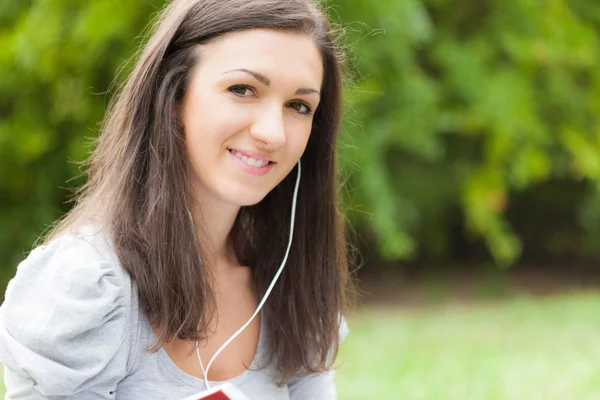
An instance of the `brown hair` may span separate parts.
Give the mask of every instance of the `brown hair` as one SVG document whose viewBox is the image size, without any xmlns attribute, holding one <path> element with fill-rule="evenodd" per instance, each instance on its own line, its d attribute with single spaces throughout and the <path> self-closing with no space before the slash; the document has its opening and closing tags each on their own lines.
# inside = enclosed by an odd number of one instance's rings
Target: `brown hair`
<svg viewBox="0 0 600 400">
<path fill-rule="evenodd" d="M 214 305 L 205 262 L 206 245 L 195 241 L 187 209 L 191 196 L 188 183 L 189 168 L 182 129 L 172 112 L 183 97 L 195 64 L 203 59 L 197 46 L 230 32 L 258 28 L 278 29 L 309 35 L 322 52 L 324 71 L 320 105 L 314 115 L 312 130 L 302 161 L 302 177 L 298 200 L 294 238 L 287 264 L 264 308 L 270 340 L 270 355 L 276 359 L 284 381 L 294 374 L 326 370 L 337 351 L 339 328 L 349 282 L 343 220 L 338 211 L 335 144 L 342 111 L 342 78 L 339 49 L 325 14 L 309 0 L 174 0 L 161 13 L 131 75 L 110 104 L 96 150 L 89 161 L 88 182 L 79 192 L 77 204 L 47 237 L 47 241 L 69 228 L 95 218 L 105 222 L 120 260 L 135 282 L 140 305 L 157 329 L 156 349 L 163 343 L 177 338 L 191 340 L 204 338 Z M 295 173 L 291 173 L 258 204 L 241 208 L 230 235 L 239 262 L 252 268 L 256 294 L 261 298 L 281 263 L 287 244 Z"/>
</svg>

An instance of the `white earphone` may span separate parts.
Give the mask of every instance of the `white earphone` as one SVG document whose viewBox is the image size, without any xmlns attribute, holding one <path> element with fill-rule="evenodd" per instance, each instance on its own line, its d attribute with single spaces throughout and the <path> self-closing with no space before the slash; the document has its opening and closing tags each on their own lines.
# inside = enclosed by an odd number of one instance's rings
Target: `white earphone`
<svg viewBox="0 0 600 400">
<path fill-rule="evenodd" d="M 201 369 L 203 373 L 206 388 L 209 390 L 210 386 L 207 375 L 210 368 L 217 356 L 238 336 L 249 326 L 252 321 L 258 314 L 265 303 L 275 284 L 282 272 L 288 258 L 291 247 L 293 237 L 297 199 L 301 174 L 301 163 L 299 159 L 297 166 L 298 166 L 296 180 L 292 202 L 292 209 L 290 221 L 290 233 L 286 252 L 278 270 L 273 278 L 262 299 L 253 314 L 246 323 L 227 340 L 214 354 L 207 365 L 206 369 L 205 369 L 201 359 L 198 341 L 195 344 L 196 352 Z M 192 217 L 190 212 L 189 214 L 195 238 L 197 239 Z"/>
</svg>

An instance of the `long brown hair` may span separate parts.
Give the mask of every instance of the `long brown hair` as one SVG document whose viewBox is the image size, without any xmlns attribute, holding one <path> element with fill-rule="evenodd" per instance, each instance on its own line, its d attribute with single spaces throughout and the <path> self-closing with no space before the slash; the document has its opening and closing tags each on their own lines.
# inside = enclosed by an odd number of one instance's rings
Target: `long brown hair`
<svg viewBox="0 0 600 400">
<path fill-rule="evenodd" d="M 311 133 L 302 161 L 302 177 L 298 200 L 294 238 L 287 264 L 265 306 L 271 359 L 275 357 L 284 380 L 300 372 L 317 372 L 327 368 L 337 351 L 339 330 L 349 282 L 343 220 L 338 210 L 335 145 L 342 112 L 342 78 L 339 47 L 325 14 L 309 0 L 174 0 L 161 13 L 131 75 L 110 104 L 97 146 L 89 161 L 88 181 L 78 194 L 76 205 L 46 238 L 47 242 L 67 229 L 94 219 L 105 223 L 121 263 L 134 280 L 142 309 L 157 329 L 157 347 L 175 338 L 193 340 L 206 337 L 209 315 L 215 309 L 205 263 L 199 261 L 208 250 L 195 240 L 187 209 L 191 196 L 188 183 L 189 168 L 182 129 L 173 111 L 184 96 L 192 70 L 203 58 L 197 46 L 230 32 L 258 28 L 292 31 L 310 36 L 322 53 L 324 72 L 320 104 L 315 113 Z M 241 208 L 230 235 L 239 262 L 252 268 L 256 294 L 262 297 L 281 262 L 287 245 L 293 188 L 296 174 L 292 172 L 258 204 Z"/>
</svg>

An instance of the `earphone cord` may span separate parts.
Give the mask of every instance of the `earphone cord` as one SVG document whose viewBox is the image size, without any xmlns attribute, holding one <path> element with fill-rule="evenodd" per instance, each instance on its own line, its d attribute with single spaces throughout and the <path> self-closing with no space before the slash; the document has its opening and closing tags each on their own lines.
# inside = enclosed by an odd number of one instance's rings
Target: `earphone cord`
<svg viewBox="0 0 600 400">
<path fill-rule="evenodd" d="M 210 387 L 207 374 L 212 364 L 218 355 L 238 336 L 247 328 L 252 321 L 258 314 L 265 303 L 275 284 L 282 272 L 287 260 L 291 247 L 293 236 L 295 220 L 295 215 L 298 191 L 301 174 L 301 164 L 299 159 L 298 164 L 297 163 L 298 168 L 295 186 L 292 203 L 292 209 L 290 221 L 290 231 L 288 243 L 285 255 L 279 268 L 266 291 L 261 301 L 257 307 L 254 313 L 245 324 L 228 339 L 215 353 L 209 361 L 209 362 L 205 370 L 200 354 L 198 340 L 195 341 L 196 352 L 203 375 L 206 388 L 210 390 Z M 195 239 L 197 243 L 196 233 L 191 214 L 190 212 L 190 219 L 192 219 L 192 225 Z"/>
</svg>

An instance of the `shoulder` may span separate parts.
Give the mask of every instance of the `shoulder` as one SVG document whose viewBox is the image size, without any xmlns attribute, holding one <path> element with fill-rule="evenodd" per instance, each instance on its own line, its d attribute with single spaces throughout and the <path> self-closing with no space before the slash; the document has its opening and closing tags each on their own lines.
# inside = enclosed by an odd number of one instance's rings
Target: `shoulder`
<svg viewBox="0 0 600 400">
<path fill-rule="evenodd" d="M 87 225 L 80 228 L 63 233 L 46 244 L 34 248 L 26 258 L 19 264 L 15 278 L 9 285 L 8 290 L 12 284 L 26 277 L 36 280 L 40 273 L 54 276 L 59 274 L 63 283 L 67 283 L 73 278 L 81 278 L 110 275 L 125 281 L 129 280 L 128 276 L 121 266 L 113 249 L 109 235 L 104 231 L 92 225 Z"/>
<path fill-rule="evenodd" d="M 77 316 L 82 324 L 89 321 L 108 308 L 122 305 L 131 299 L 131 285 L 129 276 L 121 266 L 105 235 L 100 232 L 94 233 L 88 230 L 69 233 L 58 237 L 47 244 L 37 247 L 19 265 L 15 276 L 7 286 L 5 302 L 0 313 L 3 318 L 25 308 L 31 308 L 31 312 L 53 306 L 52 312 L 61 312 L 67 315 Z"/>
<path fill-rule="evenodd" d="M 337 399 L 337 392 L 335 384 L 335 370 L 331 368 L 328 370 L 320 373 L 307 375 L 302 373 L 292 378 L 288 384 L 289 392 L 291 400 L 308 398 L 316 400 L 330 400 Z M 338 337 L 338 344 L 344 341 L 347 337 L 350 330 L 348 325 L 344 316 L 340 314 Z M 333 353 L 330 352 L 328 365 L 333 363 Z"/>
<path fill-rule="evenodd" d="M 346 339 L 350 332 L 350 329 L 346 319 L 343 315 L 340 315 L 340 325 L 338 338 L 340 344 L 342 342 Z"/>
<path fill-rule="evenodd" d="M 130 278 L 121 266 L 106 237 L 102 232 L 92 232 L 88 229 L 63 235 L 42 246 L 36 247 L 18 267 L 16 274 L 7 287 L 5 301 L 0 309 L 0 360 L 9 370 L 27 378 L 36 385 L 35 390 L 44 395 L 68 395 L 79 392 L 86 385 L 96 383 L 99 376 L 109 380 L 116 379 L 117 369 L 122 369 L 127 357 L 124 346 L 132 292 Z"/>
</svg>

